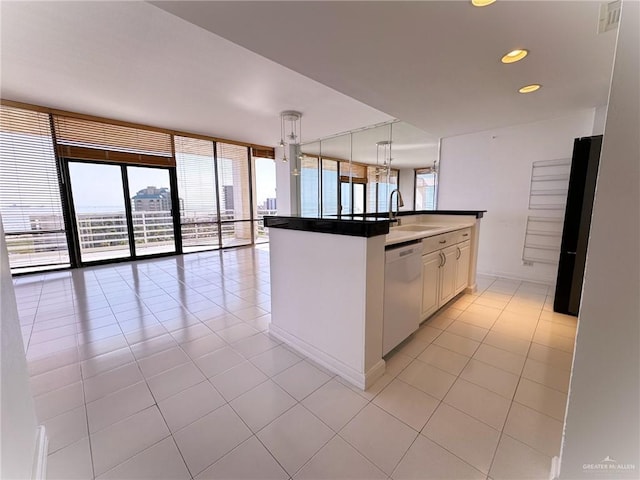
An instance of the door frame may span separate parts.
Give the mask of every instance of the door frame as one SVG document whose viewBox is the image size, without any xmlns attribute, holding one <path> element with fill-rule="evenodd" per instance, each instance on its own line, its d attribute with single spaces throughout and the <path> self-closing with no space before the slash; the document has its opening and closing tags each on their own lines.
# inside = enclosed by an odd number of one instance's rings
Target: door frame
<svg viewBox="0 0 640 480">
<path fill-rule="evenodd" d="M 350 185 L 350 196 L 351 200 L 353 200 L 355 191 L 354 185 L 359 184 L 363 184 L 363 199 L 364 211 L 361 213 L 363 214 L 367 213 L 367 195 L 367 183 L 366 179 L 355 178 L 351 178 L 351 179 L 347 176 L 340 176 L 338 180 L 339 184 L 338 192 L 339 196 L 339 204 L 340 210 L 339 215 L 342 215 L 343 200 L 342 195 L 342 188 L 343 184 Z M 353 210 L 353 201 L 352 201 L 351 207 L 351 211 L 343 214 L 347 215 L 354 215 Z"/>
<path fill-rule="evenodd" d="M 60 159 L 62 167 L 61 175 L 63 182 L 62 196 L 64 201 L 68 207 L 69 214 L 65 219 L 67 229 L 72 233 L 73 240 L 69 245 L 72 268 L 116 263 L 178 255 L 183 253 L 179 227 L 180 222 L 179 209 L 175 208 L 176 197 L 178 197 L 176 168 L 172 166 L 165 166 L 90 160 L 64 157 Z M 120 166 L 125 210 L 129 248 L 129 256 L 109 259 L 86 261 L 82 260 L 78 227 L 69 166 L 70 163 L 77 163 Z M 169 174 L 169 181 L 172 204 L 171 213 L 174 243 L 174 251 L 142 255 L 136 254 L 133 220 L 127 169 L 130 166 L 167 170 Z"/>
</svg>

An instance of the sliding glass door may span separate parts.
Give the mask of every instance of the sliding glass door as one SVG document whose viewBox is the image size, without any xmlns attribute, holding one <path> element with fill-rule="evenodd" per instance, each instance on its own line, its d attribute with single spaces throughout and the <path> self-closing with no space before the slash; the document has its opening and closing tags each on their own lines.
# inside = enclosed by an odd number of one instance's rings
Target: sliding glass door
<svg viewBox="0 0 640 480">
<path fill-rule="evenodd" d="M 148 255 L 162 253 L 174 253 L 176 249 L 173 226 L 173 208 L 170 187 L 170 173 L 168 169 L 137 166 L 126 166 L 126 172 L 133 225 L 133 232 L 135 251 L 136 256 Z"/>
<path fill-rule="evenodd" d="M 170 170 L 166 168 L 145 167 L 76 161 L 67 160 L 70 184 L 69 191 L 74 214 L 74 223 L 79 251 L 80 264 L 176 252 L 173 224 L 173 207 L 170 189 Z"/>
<path fill-rule="evenodd" d="M 71 192 L 81 263 L 126 258 L 131 256 L 125 201 L 121 167 L 117 165 L 68 161 L 68 169 L 70 178 Z"/>
<path fill-rule="evenodd" d="M 357 182 L 352 182 L 341 180 L 340 184 L 341 188 L 341 214 L 361 214 L 365 213 L 366 193 L 366 184 L 359 181 Z"/>
</svg>

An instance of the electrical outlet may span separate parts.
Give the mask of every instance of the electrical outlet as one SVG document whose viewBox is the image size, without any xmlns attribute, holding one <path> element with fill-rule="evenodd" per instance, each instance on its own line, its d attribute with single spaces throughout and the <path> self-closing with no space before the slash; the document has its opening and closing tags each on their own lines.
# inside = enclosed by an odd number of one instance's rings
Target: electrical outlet
<svg viewBox="0 0 640 480">
<path fill-rule="evenodd" d="M 533 266 L 533 262 L 528 260 L 523 260 L 522 264 L 525 266 Z"/>
</svg>

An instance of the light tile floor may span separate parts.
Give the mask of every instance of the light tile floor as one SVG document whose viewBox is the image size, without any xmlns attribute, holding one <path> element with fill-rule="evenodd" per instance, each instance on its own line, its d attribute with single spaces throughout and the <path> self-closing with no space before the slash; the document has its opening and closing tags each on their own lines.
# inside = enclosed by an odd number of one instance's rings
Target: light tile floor
<svg viewBox="0 0 640 480">
<path fill-rule="evenodd" d="M 358 478 L 367 479 L 547 479 L 552 458 L 559 450 L 576 326 L 576 319 L 553 313 L 548 286 L 481 276 L 476 294 L 460 296 L 387 357 L 387 373 L 365 393 L 292 351 L 268 335 L 270 300 L 268 245 L 15 278 L 15 284 L 36 409 L 50 439 L 48 479 L 211 478 L 308 479 Z"/>
</svg>

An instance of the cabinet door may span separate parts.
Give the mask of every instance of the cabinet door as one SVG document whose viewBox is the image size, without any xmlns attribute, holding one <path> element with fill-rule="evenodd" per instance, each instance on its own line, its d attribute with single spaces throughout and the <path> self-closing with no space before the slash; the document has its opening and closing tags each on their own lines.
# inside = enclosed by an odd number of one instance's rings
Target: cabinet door
<svg viewBox="0 0 640 480">
<path fill-rule="evenodd" d="M 456 279 L 455 292 L 457 294 L 464 290 L 468 285 L 469 266 L 470 258 L 470 242 L 466 241 L 457 245 Z"/>
<path fill-rule="evenodd" d="M 453 245 L 442 250 L 444 263 L 440 270 L 441 270 L 441 274 L 439 300 L 439 306 L 443 305 L 455 296 L 456 272 L 457 245 Z"/>
<path fill-rule="evenodd" d="M 423 281 L 422 300 L 422 308 L 421 319 L 423 320 L 437 310 L 438 306 L 438 289 L 440 273 L 440 266 L 442 262 L 439 250 L 422 256 L 422 277 Z"/>
</svg>

